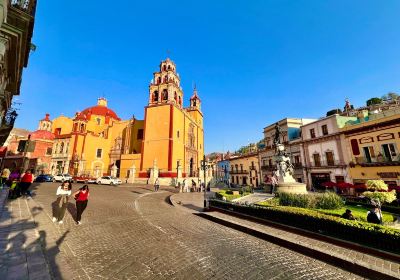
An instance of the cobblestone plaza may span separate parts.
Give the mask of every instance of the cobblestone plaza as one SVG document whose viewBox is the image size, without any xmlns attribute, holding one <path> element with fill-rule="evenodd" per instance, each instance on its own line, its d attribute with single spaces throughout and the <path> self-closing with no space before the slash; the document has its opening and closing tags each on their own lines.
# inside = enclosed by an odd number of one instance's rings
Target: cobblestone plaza
<svg viewBox="0 0 400 280">
<path fill-rule="evenodd" d="M 301 279 L 360 279 L 359 277 L 325 263 L 240 232 L 206 220 L 169 204 L 169 197 L 176 190 L 164 188 L 156 194 L 146 186 L 125 186 L 115 187 L 92 185 L 89 205 L 83 216 L 82 225 L 77 227 L 73 219 L 75 208 L 74 204 L 70 203 L 63 225 L 54 224 L 51 219 L 57 184 L 43 183 L 34 187 L 35 196 L 32 200 L 18 199 L 6 204 L 1 217 L 2 249 L 0 279 L 43 279 L 47 268 L 51 277 L 57 279 Z M 18 263 L 18 269 L 6 263 L 10 256 L 23 256 Z M 34 255 L 40 266 L 32 266 L 30 263 Z M 47 267 L 41 259 L 42 253 L 45 257 Z M 30 232 L 22 230 L 30 228 Z"/>
</svg>

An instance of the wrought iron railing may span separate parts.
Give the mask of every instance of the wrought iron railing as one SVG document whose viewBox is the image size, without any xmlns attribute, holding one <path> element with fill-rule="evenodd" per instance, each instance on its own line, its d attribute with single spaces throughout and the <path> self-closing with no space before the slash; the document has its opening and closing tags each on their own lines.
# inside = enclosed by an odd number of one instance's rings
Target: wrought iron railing
<svg viewBox="0 0 400 280">
<path fill-rule="evenodd" d="M 9 2 L 11 6 L 20 10 L 32 16 L 35 16 L 37 0 L 9 0 Z"/>
</svg>

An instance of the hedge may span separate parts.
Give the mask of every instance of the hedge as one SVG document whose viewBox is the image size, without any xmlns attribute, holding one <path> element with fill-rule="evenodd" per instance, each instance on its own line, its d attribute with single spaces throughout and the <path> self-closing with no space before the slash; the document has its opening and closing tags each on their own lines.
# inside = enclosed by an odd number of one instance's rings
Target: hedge
<svg viewBox="0 0 400 280">
<path fill-rule="evenodd" d="M 361 244 L 383 250 L 399 254 L 400 252 L 400 230 L 390 228 L 379 225 L 358 221 L 352 221 L 333 216 L 326 215 L 310 209 L 297 208 L 284 206 L 270 207 L 266 207 L 254 205 L 247 206 L 225 202 L 217 200 L 210 200 L 210 206 L 218 208 L 228 210 L 280 223 L 323 234 Z"/>
</svg>

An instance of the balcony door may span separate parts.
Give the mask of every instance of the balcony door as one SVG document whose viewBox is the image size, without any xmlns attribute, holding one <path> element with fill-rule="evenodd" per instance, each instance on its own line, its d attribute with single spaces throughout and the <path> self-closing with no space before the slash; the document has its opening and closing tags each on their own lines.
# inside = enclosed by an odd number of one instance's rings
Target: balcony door
<svg viewBox="0 0 400 280">
<path fill-rule="evenodd" d="M 333 166 L 334 164 L 334 159 L 333 152 L 326 152 L 325 155 L 326 155 L 327 165 L 329 166 Z"/>
<path fill-rule="evenodd" d="M 313 154 L 314 164 L 316 167 L 320 167 L 321 165 L 320 154 Z"/>
<path fill-rule="evenodd" d="M 384 153 L 385 158 L 387 161 L 391 161 L 396 160 L 396 155 L 397 157 L 396 150 L 394 144 L 385 144 L 381 146 L 383 147 L 382 148 Z"/>
</svg>

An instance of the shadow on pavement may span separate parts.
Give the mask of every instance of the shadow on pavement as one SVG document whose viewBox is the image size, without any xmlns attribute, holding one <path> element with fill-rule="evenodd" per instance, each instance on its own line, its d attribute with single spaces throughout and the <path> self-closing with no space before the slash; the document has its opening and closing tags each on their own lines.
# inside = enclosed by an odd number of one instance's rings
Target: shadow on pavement
<svg viewBox="0 0 400 280">
<path fill-rule="evenodd" d="M 63 242 L 68 232 L 56 240 L 54 246 L 46 249 L 47 243 L 45 231 L 40 231 L 38 238 L 37 229 L 38 226 L 32 218 L 38 215 L 44 209 L 41 207 L 34 207 L 31 212 L 28 206 L 23 198 L 9 200 L 7 197 L 8 190 L 0 191 L 0 279 L 6 280 L 11 279 L 61 279 L 61 275 L 58 266 L 55 261 L 55 257 L 60 253 L 58 246 Z"/>
</svg>

